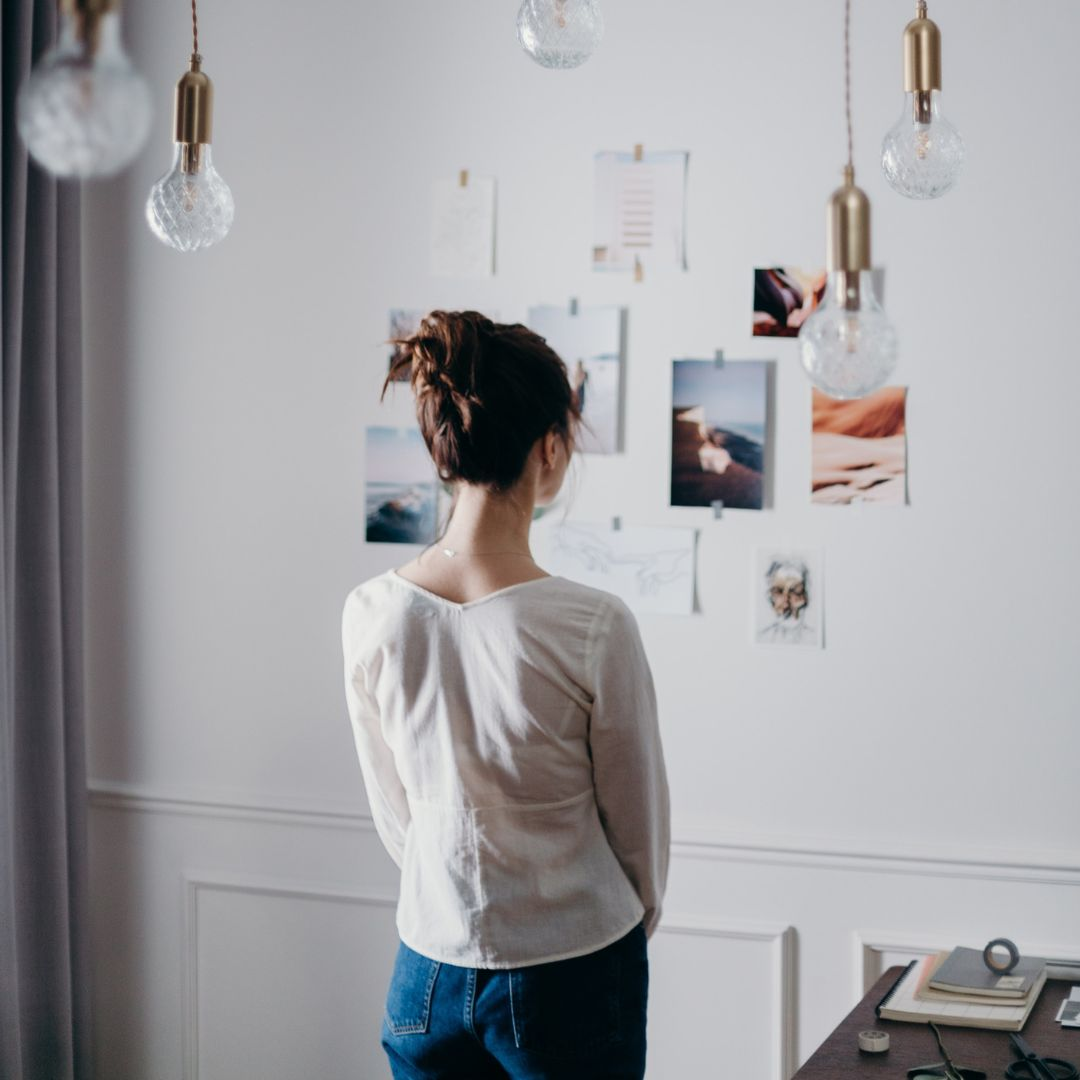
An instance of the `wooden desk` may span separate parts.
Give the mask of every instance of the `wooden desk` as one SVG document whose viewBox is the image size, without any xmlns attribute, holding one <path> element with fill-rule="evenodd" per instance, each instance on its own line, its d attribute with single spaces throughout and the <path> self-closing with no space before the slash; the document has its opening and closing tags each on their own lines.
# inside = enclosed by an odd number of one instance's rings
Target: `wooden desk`
<svg viewBox="0 0 1080 1080">
<path fill-rule="evenodd" d="M 874 1008 L 904 969 L 898 966 L 889 969 L 795 1075 L 795 1080 L 840 1080 L 844 1078 L 866 1078 L 870 1080 L 903 1080 L 909 1068 L 940 1061 L 940 1056 L 932 1033 L 926 1025 L 876 1019 Z M 1068 996 L 1072 983 L 1048 980 L 1021 1034 L 1039 1055 L 1070 1061 L 1080 1067 L 1080 1028 L 1062 1028 L 1054 1019 L 1062 1000 Z M 985 1071 L 989 1080 L 1002 1078 L 1007 1065 L 1016 1059 L 1006 1032 L 938 1025 L 943 1042 L 955 1064 Z M 882 1030 L 890 1034 L 890 1049 L 882 1054 L 867 1054 L 858 1050 L 858 1032 L 869 1029 Z"/>
</svg>

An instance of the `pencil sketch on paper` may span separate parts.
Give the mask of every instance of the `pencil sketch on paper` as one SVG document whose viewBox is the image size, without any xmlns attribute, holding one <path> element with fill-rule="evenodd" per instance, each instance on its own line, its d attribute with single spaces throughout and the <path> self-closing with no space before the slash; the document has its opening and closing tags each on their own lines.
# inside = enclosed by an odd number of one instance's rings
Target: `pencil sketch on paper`
<svg viewBox="0 0 1080 1080">
<path fill-rule="evenodd" d="M 759 550 L 757 557 L 757 573 L 755 577 L 755 639 L 758 644 L 820 648 L 823 644 L 822 624 L 823 596 L 820 551 L 783 551 Z"/>
<path fill-rule="evenodd" d="M 693 612 L 695 532 L 691 529 L 633 526 L 617 529 L 605 525 L 574 523 L 555 527 L 551 532 L 546 561 L 550 570 L 570 579 L 616 594 L 633 610 L 644 613 L 687 614 Z"/>
</svg>

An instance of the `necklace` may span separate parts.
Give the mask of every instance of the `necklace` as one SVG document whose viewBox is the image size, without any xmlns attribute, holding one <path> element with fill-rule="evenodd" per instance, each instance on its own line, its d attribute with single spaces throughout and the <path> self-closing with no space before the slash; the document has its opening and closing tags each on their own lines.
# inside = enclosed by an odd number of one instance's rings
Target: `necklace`
<svg viewBox="0 0 1080 1080">
<path fill-rule="evenodd" d="M 440 548 L 442 554 L 448 558 L 453 558 L 461 556 L 468 557 L 482 557 L 487 556 L 510 555 L 532 559 L 531 553 L 511 551 L 477 552 L 464 552 L 449 548 Z"/>
</svg>

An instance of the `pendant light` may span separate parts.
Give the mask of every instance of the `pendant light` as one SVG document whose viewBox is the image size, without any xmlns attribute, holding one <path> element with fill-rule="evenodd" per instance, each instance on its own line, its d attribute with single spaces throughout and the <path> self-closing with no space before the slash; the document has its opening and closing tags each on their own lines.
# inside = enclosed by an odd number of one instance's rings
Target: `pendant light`
<svg viewBox="0 0 1080 1080">
<path fill-rule="evenodd" d="M 909 22 L 904 32 L 904 80 L 905 100 L 900 119 L 886 135 L 882 146 L 882 169 L 889 184 L 900 194 L 913 199 L 937 198 L 949 191 L 956 183 L 964 161 L 964 146 L 959 131 L 940 113 L 941 73 L 941 36 L 937 25 L 927 18 L 927 0 L 917 0 L 915 19 Z"/>
<path fill-rule="evenodd" d="M 211 152 L 213 89 L 211 81 L 201 68 L 202 58 L 199 53 L 196 0 L 192 0 L 193 49 L 188 70 L 180 78 L 175 91 L 174 125 L 175 146 L 172 167 L 152 188 L 146 204 L 146 217 L 151 230 L 164 243 L 181 252 L 190 252 L 216 244 L 228 234 L 234 218 L 234 202 L 230 188 L 213 166 Z"/>
<path fill-rule="evenodd" d="M 896 334 L 874 293 L 871 271 L 869 198 L 855 183 L 851 113 L 850 76 L 850 0 L 845 0 L 845 95 L 849 160 L 843 170 L 843 184 L 831 196 L 827 205 L 827 286 L 821 305 L 804 321 L 799 334 L 801 359 L 810 381 L 827 395 L 840 399 L 861 398 L 882 386 L 895 369 L 897 348 Z"/>
<path fill-rule="evenodd" d="M 133 67 L 121 44 L 119 20 L 119 0 L 61 0 L 57 43 L 41 57 L 17 96 L 17 128 L 31 155 L 43 168 L 60 177 L 92 178 L 112 175 L 131 162 L 142 146 L 149 131 L 151 108 L 147 84 Z"/>
<path fill-rule="evenodd" d="M 597 47 L 603 35 L 604 24 L 597 0 L 523 0 L 517 21 L 519 43 L 535 62 L 544 67 L 556 69 L 567 69 L 576 67 L 587 61 Z"/>
</svg>

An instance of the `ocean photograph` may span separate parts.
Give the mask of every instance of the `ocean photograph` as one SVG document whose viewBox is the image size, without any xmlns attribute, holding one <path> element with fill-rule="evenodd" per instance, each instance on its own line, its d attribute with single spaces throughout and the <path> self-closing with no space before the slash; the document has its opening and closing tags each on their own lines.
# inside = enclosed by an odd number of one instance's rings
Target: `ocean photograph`
<svg viewBox="0 0 1080 1080">
<path fill-rule="evenodd" d="M 671 506 L 710 506 L 719 499 L 728 508 L 760 510 L 763 506 L 765 448 L 768 436 L 768 361 L 717 362 L 701 360 L 678 360 L 673 363 L 671 494 Z"/>
<path fill-rule="evenodd" d="M 418 430 L 406 428 L 368 427 L 367 432 L 367 472 L 365 492 L 366 538 L 368 542 L 428 544 L 435 540 L 437 520 L 437 489 L 433 466 Z"/>
</svg>

